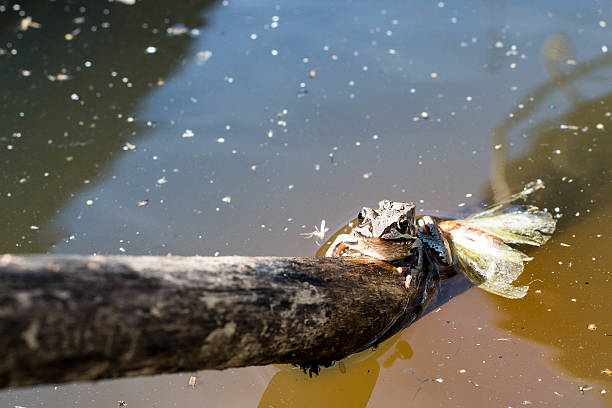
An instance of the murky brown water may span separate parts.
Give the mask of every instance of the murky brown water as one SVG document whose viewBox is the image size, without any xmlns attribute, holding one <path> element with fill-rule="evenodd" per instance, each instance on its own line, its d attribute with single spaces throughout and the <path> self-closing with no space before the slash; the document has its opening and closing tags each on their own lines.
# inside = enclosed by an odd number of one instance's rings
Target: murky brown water
<svg viewBox="0 0 612 408">
<path fill-rule="evenodd" d="M 316 1 L 281 4 L 265 1 L 185 2 L 92 2 L 79 4 L 38 0 L 25 3 L 0 1 L 0 197 L 1 253 L 220 254 L 310 256 L 318 244 L 301 236 L 325 219 L 332 232 L 354 216 L 362 205 L 375 205 L 381 198 L 416 201 L 423 213 L 459 216 L 538 177 L 548 186 L 533 202 L 562 215 L 552 241 L 535 251 L 520 281 L 533 284 L 524 300 L 505 300 L 464 285 L 461 276 L 445 283 L 434 308 L 417 322 L 377 348 L 346 359 L 311 379 L 292 367 L 260 367 L 199 373 L 195 389 L 188 387 L 189 374 L 0 391 L 0 406 L 111 407 L 125 399 L 129 407 L 272 406 L 523 406 L 612 406 L 612 377 L 604 373 L 612 368 L 611 257 L 612 121 L 612 2 L 532 2 L 525 4 L 497 1 L 461 3 L 330 2 Z"/>
</svg>

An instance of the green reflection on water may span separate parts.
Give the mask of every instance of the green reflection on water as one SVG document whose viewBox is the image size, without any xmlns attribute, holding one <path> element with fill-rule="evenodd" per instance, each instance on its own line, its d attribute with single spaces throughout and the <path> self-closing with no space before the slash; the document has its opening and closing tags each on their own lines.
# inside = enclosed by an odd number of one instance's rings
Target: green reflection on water
<svg viewBox="0 0 612 408">
<path fill-rule="evenodd" d="M 58 230 L 40 232 L 35 228 L 48 223 L 75 193 L 104 176 L 104 171 L 127 141 L 133 143 L 147 134 L 147 125 L 141 121 L 132 119 L 139 104 L 177 69 L 194 38 L 187 35 L 171 37 L 165 33 L 171 22 L 181 21 L 190 27 L 203 27 L 206 22 L 201 16 L 212 1 L 181 1 L 180 8 L 168 1 L 140 2 L 130 7 L 119 3 L 91 2 L 81 5 L 58 2 L 40 1 L 27 4 L 27 14 L 42 27 L 17 31 L 21 17 L 10 9 L 0 15 L 0 45 L 12 44 L 1 58 L 0 81 L 3 85 L 0 102 L 0 122 L 2 126 L 0 161 L 0 224 L 3 228 L 0 252 L 27 253 L 46 252 L 63 234 Z M 155 46 L 164 57 L 159 58 L 144 52 L 148 46 Z M 65 75 L 66 80 L 58 80 L 58 74 Z M 30 71 L 28 76 L 23 75 L 23 70 Z"/>
</svg>

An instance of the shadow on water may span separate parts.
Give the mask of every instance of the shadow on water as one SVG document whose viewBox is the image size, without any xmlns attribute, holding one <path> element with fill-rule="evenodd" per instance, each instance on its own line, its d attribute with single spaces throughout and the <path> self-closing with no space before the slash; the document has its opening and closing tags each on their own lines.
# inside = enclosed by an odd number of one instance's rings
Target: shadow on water
<svg viewBox="0 0 612 408">
<path fill-rule="evenodd" d="M 66 201 L 88 184 L 96 182 L 117 153 L 129 142 L 133 143 L 147 134 L 147 126 L 156 126 L 133 117 L 140 103 L 179 68 L 194 39 L 188 35 L 169 36 L 166 31 L 172 22 L 181 21 L 187 27 L 200 29 L 207 23 L 202 16 L 205 10 L 211 7 L 212 1 L 182 1 L 179 8 L 171 1 L 139 2 L 132 6 L 114 2 L 54 2 L 42 1 L 26 3 L 27 10 L 4 1 L 0 3 L 7 10 L 0 14 L 0 46 L 5 48 L 0 56 L 0 81 L 4 89 L 0 100 L 2 131 L 0 138 L 1 187 L 0 192 L 0 222 L 4 226 L 0 252 L 47 252 L 51 244 L 59 238 L 61 231 L 55 231 L 43 236 L 38 235 L 35 227 L 50 222 Z M 149 47 L 156 47 L 155 58 L 145 51 Z M 21 26 L 25 17 L 32 17 L 32 24 Z"/>
</svg>

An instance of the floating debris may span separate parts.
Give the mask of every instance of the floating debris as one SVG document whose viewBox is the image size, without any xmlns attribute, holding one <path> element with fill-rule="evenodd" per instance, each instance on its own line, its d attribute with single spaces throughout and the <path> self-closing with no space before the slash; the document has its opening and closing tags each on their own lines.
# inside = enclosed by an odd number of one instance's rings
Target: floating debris
<svg viewBox="0 0 612 408">
<path fill-rule="evenodd" d="M 226 196 L 221 199 L 224 203 L 230 204 L 231 202 L 231 198 L 230 196 Z"/>
<path fill-rule="evenodd" d="M 198 65 L 202 65 L 208 61 L 212 56 L 213 54 L 212 52 L 208 50 L 203 50 L 205 51 L 200 51 L 196 54 L 197 64 Z"/>
<path fill-rule="evenodd" d="M 149 200 L 147 199 L 144 200 L 140 201 L 137 204 L 138 207 L 141 207 L 148 206 L 149 202 Z"/>
<path fill-rule="evenodd" d="M 157 184 L 162 185 L 168 182 L 166 178 L 164 177 L 161 178 L 157 180 Z"/>
<path fill-rule="evenodd" d="M 188 129 L 187 129 L 183 132 L 182 137 L 185 138 L 189 138 L 194 136 L 194 132 L 192 130 Z"/>
<path fill-rule="evenodd" d="M 71 32 L 64 35 L 65 40 L 69 41 L 73 40 L 76 36 L 80 34 L 81 31 L 80 28 L 76 28 Z"/>
<path fill-rule="evenodd" d="M 317 73 L 315 69 L 312 69 L 309 74 L 309 77 L 312 79 L 316 78 Z"/>
<path fill-rule="evenodd" d="M 578 130 L 579 128 L 579 126 L 566 124 L 562 124 L 558 127 L 563 130 Z"/>
<path fill-rule="evenodd" d="M 166 29 L 166 33 L 170 36 L 175 36 L 187 34 L 190 30 L 183 24 L 176 24 L 173 26 L 169 27 Z"/>
<path fill-rule="evenodd" d="M 330 229 L 326 227 L 326 221 L 323 219 L 321 222 L 320 228 L 316 226 L 314 226 L 314 231 L 307 233 L 301 233 L 300 235 L 304 236 L 306 240 L 307 239 L 314 238 L 316 239 L 323 240 L 325 235 L 329 230 Z"/>
<path fill-rule="evenodd" d="M 153 54 L 157 52 L 157 48 L 154 46 L 150 46 L 145 49 L 145 52 L 149 54 Z"/>
<path fill-rule="evenodd" d="M 56 81 L 64 81 L 72 78 L 71 77 L 71 76 L 67 74 L 62 74 L 52 75 L 50 74 L 47 76 L 49 80 L 53 82 Z"/>
<path fill-rule="evenodd" d="M 19 26 L 19 31 L 25 31 L 29 28 L 34 28 L 38 29 L 42 27 L 39 23 L 33 21 L 31 16 L 26 16 L 28 17 L 23 18 L 20 23 Z"/>
</svg>

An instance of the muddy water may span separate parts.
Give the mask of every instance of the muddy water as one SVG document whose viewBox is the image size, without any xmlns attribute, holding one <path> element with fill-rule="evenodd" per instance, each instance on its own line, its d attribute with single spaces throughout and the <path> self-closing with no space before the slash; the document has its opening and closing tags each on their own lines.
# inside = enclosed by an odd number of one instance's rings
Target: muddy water
<svg viewBox="0 0 612 408">
<path fill-rule="evenodd" d="M 521 280 L 532 285 L 529 294 L 520 302 L 502 299 L 465 285 L 460 276 L 445 283 L 430 312 L 376 349 L 345 359 L 312 380 L 291 367 L 275 366 L 76 384 L 61 384 L 0 392 L 2 406 L 115 406 L 124 399 L 129 407 L 174 406 L 423 406 L 611 406 L 612 332 L 610 260 L 612 112 L 611 2 L 535 2 L 519 5 L 503 1 L 415 4 L 387 2 L 301 2 L 289 4 L 249 1 L 154 3 L 101 2 L 79 5 L 39 0 L 22 4 L 0 0 L 0 224 L 3 228 L 0 253 L 222 254 L 312 256 L 318 243 L 299 234 L 311 232 L 324 219 L 333 232 L 352 218 L 363 204 L 371 206 L 383 198 L 416 202 L 422 212 L 459 217 L 537 177 L 548 185 L 533 201 L 561 216 L 555 236 L 545 247 L 535 250 Z M 187 386 L 190 374 L 198 376 L 195 389 Z"/>
</svg>

